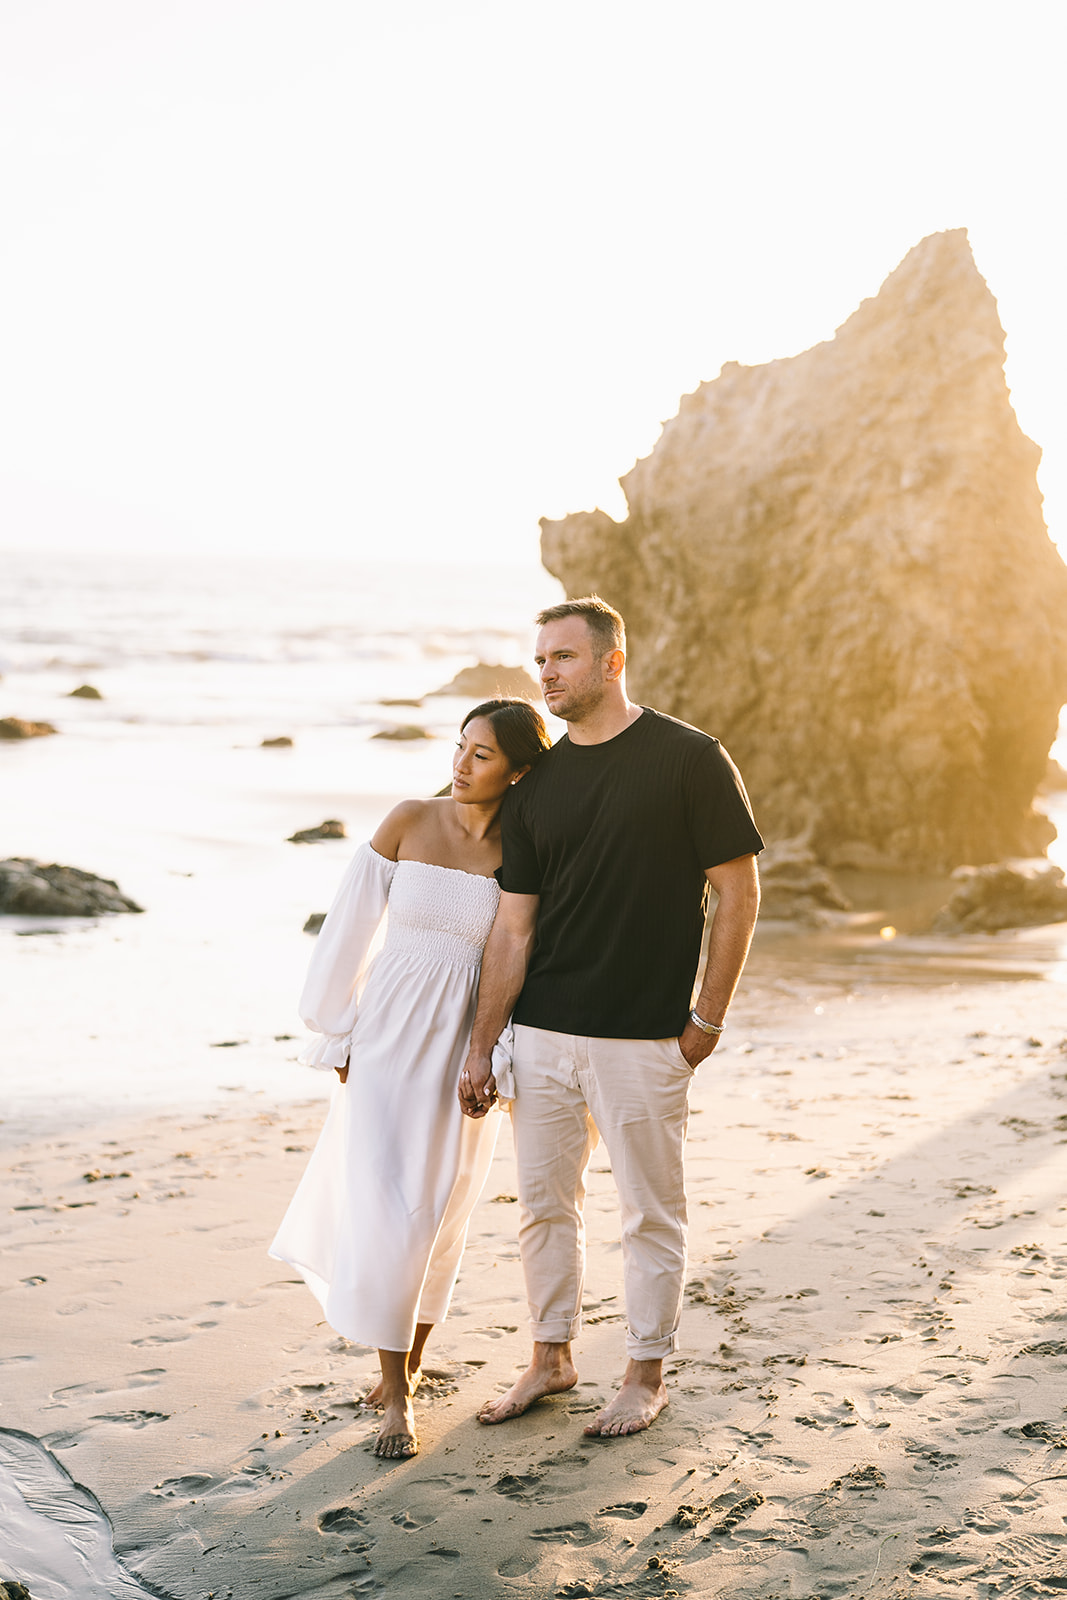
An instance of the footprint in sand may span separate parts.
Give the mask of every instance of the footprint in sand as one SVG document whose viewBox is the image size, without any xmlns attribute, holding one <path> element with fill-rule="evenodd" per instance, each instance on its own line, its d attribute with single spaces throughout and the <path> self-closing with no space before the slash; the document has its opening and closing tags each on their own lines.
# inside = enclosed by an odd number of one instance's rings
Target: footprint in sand
<svg viewBox="0 0 1067 1600">
<path fill-rule="evenodd" d="M 584 1546 L 603 1541 L 604 1535 L 596 1531 L 585 1521 L 532 1530 L 529 1537 L 543 1542 L 558 1543 L 577 1546 Z"/>
<path fill-rule="evenodd" d="M 635 1520 L 641 1517 L 648 1509 L 648 1503 L 641 1501 L 619 1503 L 601 1508 L 597 1515 L 624 1520 Z"/>
<path fill-rule="evenodd" d="M 204 1320 L 190 1324 L 186 1324 L 168 1333 L 157 1333 L 141 1337 L 130 1341 L 131 1345 L 138 1348 L 152 1348 L 167 1344 L 188 1341 L 196 1331 L 207 1331 L 218 1326 L 217 1320 Z M 181 1319 L 166 1316 L 148 1320 L 156 1322 L 180 1322 Z"/>
<path fill-rule="evenodd" d="M 493 1486 L 494 1491 L 509 1498 L 525 1499 L 542 1485 L 544 1473 L 533 1471 L 525 1474 L 504 1473 Z"/>
<path fill-rule="evenodd" d="M 169 1420 L 171 1414 L 144 1410 L 129 1410 L 117 1413 L 94 1415 L 90 1421 L 124 1425 L 139 1429 L 152 1424 Z"/>
<path fill-rule="evenodd" d="M 1003 1531 L 1010 1526 L 1010 1518 L 1004 1514 L 1000 1503 L 996 1502 L 991 1506 L 985 1506 L 972 1510 L 965 1510 L 961 1518 L 963 1526 L 978 1534 L 992 1535 Z"/>
<path fill-rule="evenodd" d="M 368 1514 L 350 1507 L 340 1507 L 320 1514 L 317 1525 L 322 1533 L 344 1533 L 364 1530 L 368 1524 L 369 1520 Z"/>
<path fill-rule="evenodd" d="M 921 1472 L 926 1468 L 937 1471 L 951 1470 L 960 1464 L 960 1457 L 914 1440 L 904 1440 L 904 1449 L 907 1454 L 920 1458 L 913 1462 L 913 1470 Z"/>
<path fill-rule="evenodd" d="M 153 1496 L 161 1498 L 176 1498 L 189 1499 L 198 1497 L 216 1481 L 211 1475 L 201 1474 L 187 1474 L 180 1477 L 164 1480 L 155 1486 L 150 1492 Z"/>
<path fill-rule="evenodd" d="M 155 1368 L 143 1370 L 127 1376 L 126 1381 L 118 1384 L 90 1382 L 62 1387 L 52 1392 L 51 1398 L 54 1404 L 65 1405 L 71 1401 L 85 1397 L 123 1392 L 129 1389 L 136 1389 L 155 1386 L 160 1378 L 165 1376 L 166 1369 Z"/>
<path fill-rule="evenodd" d="M 942 1548 L 924 1553 L 910 1563 L 908 1569 L 914 1576 L 929 1574 L 935 1577 L 943 1574 L 947 1580 L 953 1570 L 962 1567 L 976 1568 L 976 1562 L 972 1556 L 946 1548 Z M 977 1576 L 976 1570 L 970 1576 Z"/>
<path fill-rule="evenodd" d="M 394 1513 L 391 1518 L 393 1523 L 409 1531 L 417 1530 L 432 1524 L 437 1520 L 435 1516 L 411 1511 L 406 1509 Z"/>
<path fill-rule="evenodd" d="M 711 1513 L 719 1513 L 719 1519 L 705 1536 L 705 1540 L 729 1534 L 764 1503 L 765 1498 L 759 1490 L 728 1491 L 712 1500 L 709 1507 Z"/>
<path fill-rule="evenodd" d="M 497 1568 L 498 1575 L 505 1578 L 513 1578 L 526 1576 L 534 1567 L 537 1563 L 537 1558 L 529 1558 L 516 1554 L 504 1558 Z"/>
</svg>

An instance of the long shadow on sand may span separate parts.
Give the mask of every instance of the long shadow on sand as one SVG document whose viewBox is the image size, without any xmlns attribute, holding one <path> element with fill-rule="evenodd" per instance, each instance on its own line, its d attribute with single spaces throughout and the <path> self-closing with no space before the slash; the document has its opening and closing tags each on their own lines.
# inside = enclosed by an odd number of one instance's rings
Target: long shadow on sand
<svg viewBox="0 0 1067 1600">
<path fill-rule="evenodd" d="M 634 1597 L 686 1591 L 750 1600 L 783 1596 L 1046 1595 L 1067 1590 L 1067 1435 L 1062 1414 L 1067 1325 L 1060 1289 L 1067 1267 L 1057 1176 L 1064 1125 L 1050 1056 L 1021 1082 L 848 1181 L 833 1180 L 809 1150 L 784 1214 L 747 1242 L 692 1264 L 683 1351 L 672 1368 L 672 1405 L 649 1433 L 616 1442 L 585 1441 L 580 1428 L 618 1368 L 618 1318 L 590 1328 L 580 1344 L 587 1385 L 500 1429 L 481 1429 L 472 1416 L 476 1398 L 442 1396 L 424 1408 L 424 1453 L 410 1464 L 378 1463 L 369 1451 L 373 1425 L 362 1416 L 328 1436 L 254 1449 L 227 1468 L 128 1510 L 140 1533 L 126 1554 L 138 1570 L 181 1595 L 215 1593 L 312 1600 L 389 1591 L 411 1600 L 505 1594 Z M 523 1334 L 499 1342 L 501 1374 L 523 1356 Z M 708 1140 L 710 1161 L 728 1150 L 728 1134 Z M 451 1426 L 444 1407 L 463 1403 L 469 1414 Z"/>
</svg>

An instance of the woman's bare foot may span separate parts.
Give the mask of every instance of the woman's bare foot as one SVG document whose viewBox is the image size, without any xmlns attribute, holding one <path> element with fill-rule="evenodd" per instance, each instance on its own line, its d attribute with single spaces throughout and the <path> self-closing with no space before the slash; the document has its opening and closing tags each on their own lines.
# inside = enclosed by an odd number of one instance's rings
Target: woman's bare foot
<svg viewBox="0 0 1067 1600">
<path fill-rule="evenodd" d="M 631 1360 L 619 1390 L 612 1400 L 583 1431 L 588 1436 L 612 1437 L 626 1435 L 647 1429 L 668 1403 L 668 1395 L 662 1380 L 662 1362 Z"/>
<path fill-rule="evenodd" d="M 418 1443 L 415 1431 L 414 1417 L 410 1399 L 384 1404 L 382 1420 L 373 1453 L 380 1458 L 402 1459 L 414 1456 L 418 1450 Z"/>
<path fill-rule="evenodd" d="M 359 1404 L 369 1407 L 380 1408 L 385 1404 L 384 1395 L 384 1381 L 380 1379 L 372 1389 L 360 1398 Z M 409 1374 L 410 1394 L 414 1395 L 422 1381 L 423 1374 L 420 1368 Z"/>
<path fill-rule="evenodd" d="M 486 1404 L 479 1413 L 478 1420 L 485 1425 L 497 1424 L 521 1415 L 540 1398 L 570 1390 L 577 1383 L 577 1372 L 571 1360 L 569 1344 L 535 1343 L 530 1366 L 503 1396 Z"/>
</svg>

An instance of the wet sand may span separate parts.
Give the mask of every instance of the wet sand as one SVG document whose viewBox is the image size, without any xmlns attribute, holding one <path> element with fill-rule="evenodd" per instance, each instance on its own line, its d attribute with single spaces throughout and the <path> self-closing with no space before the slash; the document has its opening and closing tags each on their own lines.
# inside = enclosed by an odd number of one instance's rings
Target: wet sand
<svg viewBox="0 0 1067 1600">
<path fill-rule="evenodd" d="M 623 1360 L 618 1219 L 607 1160 L 594 1155 L 589 1204 L 590 1262 L 578 1388 L 497 1429 L 478 1426 L 476 1408 L 508 1385 L 527 1352 L 510 1141 L 505 1130 L 485 1201 L 476 1213 L 453 1314 L 429 1346 L 430 1374 L 416 1404 L 422 1451 L 412 1462 L 378 1462 L 371 1453 L 377 1416 L 358 1405 L 375 1372 L 374 1354 L 335 1336 L 305 1287 L 264 1253 L 323 1117 L 321 1099 L 281 1107 L 243 1089 L 212 1110 L 154 1116 L 21 1145 L 4 1156 L 2 1196 L 0 1461 L 7 1469 L 1 1576 L 21 1576 L 34 1597 L 161 1593 L 174 1597 L 515 1596 L 814 1596 L 1045 1595 L 1067 1588 L 1067 1310 L 1062 1289 L 1067 1272 L 1067 1013 L 1062 982 L 1050 982 L 1067 929 L 1060 927 L 936 950 L 918 940 L 883 952 L 869 940 L 768 934 L 760 943 L 722 1045 L 695 1081 L 689 1155 L 691 1258 L 680 1351 L 669 1365 L 671 1404 L 649 1432 L 616 1441 L 585 1440 L 581 1428 L 610 1392 Z M 78 1582 L 59 1570 L 84 1547 Z M 56 1551 L 41 1534 L 68 1517 Z M 34 1512 L 9 1489 L 29 1485 Z"/>
</svg>

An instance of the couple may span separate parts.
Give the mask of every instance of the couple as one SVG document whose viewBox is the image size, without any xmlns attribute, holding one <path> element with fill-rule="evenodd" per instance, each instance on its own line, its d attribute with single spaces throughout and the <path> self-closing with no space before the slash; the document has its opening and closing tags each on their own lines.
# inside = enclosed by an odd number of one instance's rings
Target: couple
<svg viewBox="0 0 1067 1600">
<path fill-rule="evenodd" d="M 584 1269 L 584 1175 L 599 1136 L 605 1141 L 620 1198 L 629 1361 L 620 1390 L 584 1431 L 609 1437 L 647 1428 L 667 1402 L 661 1362 L 675 1350 L 687 1255 L 682 1156 L 692 1075 L 716 1044 L 747 953 L 760 897 L 754 857 L 762 847 L 740 777 L 715 739 L 626 699 L 624 622 L 595 595 L 541 611 L 536 655 L 545 701 L 569 731 L 551 750 L 538 714 L 523 701 L 491 701 L 469 712 L 459 738 L 451 797 L 397 806 L 352 863 L 322 929 L 301 1003 L 302 1017 L 323 1037 L 304 1059 L 337 1071 L 344 1083 L 270 1253 L 299 1269 L 338 1332 L 379 1349 L 382 1379 L 366 1400 L 384 1408 L 375 1453 L 396 1459 L 418 1451 L 412 1402 L 427 1335 L 449 1308 L 470 1217 L 488 1173 L 501 1118 L 487 1114 L 507 1087 L 517 1150 L 522 1255 L 535 1346 L 530 1366 L 508 1392 L 482 1409 L 482 1423 L 501 1423 L 578 1381 L 569 1346 L 579 1331 Z M 702 989 L 692 1005 L 708 884 L 718 893 Z M 513 1020 L 512 1083 L 496 1082 L 493 1048 Z M 373 943 L 388 904 L 388 932 L 379 956 Z"/>
</svg>

